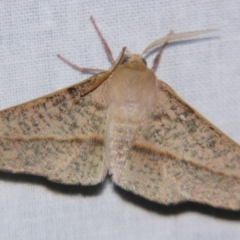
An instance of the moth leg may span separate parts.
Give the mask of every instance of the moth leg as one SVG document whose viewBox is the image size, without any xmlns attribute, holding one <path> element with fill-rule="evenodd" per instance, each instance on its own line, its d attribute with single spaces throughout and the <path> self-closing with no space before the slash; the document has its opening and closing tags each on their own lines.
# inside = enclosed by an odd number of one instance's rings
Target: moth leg
<svg viewBox="0 0 240 240">
<path fill-rule="evenodd" d="M 90 19 L 94 27 L 98 34 L 98 35 L 100 38 L 105 50 L 108 57 L 111 63 L 114 64 L 115 62 L 113 58 L 112 53 L 106 41 L 100 31 L 96 24 L 96 23 L 92 16 L 91 15 Z"/>
<path fill-rule="evenodd" d="M 72 63 L 60 55 L 58 53 L 57 57 L 63 61 L 65 63 L 74 69 L 79 71 L 83 73 L 97 73 L 102 72 L 107 70 L 100 69 L 88 68 L 84 68 L 80 67 L 75 64 Z"/>
<path fill-rule="evenodd" d="M 158 53 L 153 62 L 152 70 L 155 71 L 160 61 L 163 51 L 168 43 L 170 39 L 168 39 L 160 48 Z M 167 36 L 169 36 L 173 34 L 173 33 L 172 29 L 168 34 Z"/>
<path fill-rule="evenodd" d="M 75 64 L 72 63 L 60 55 L 58 53 L 57 57 L 72 68 L 79 71 L 83 73 L 97 73 L 102 72 L 107 70 L 100 69 L 90 68 L 84 68 L 80 67 Z M 91 15 L 90 19 L 92 23 L 100 38 L 105 50 L 108 57 L 111 63 L 114 64 L 115 62 L 113 58 L 112 52 L 111 51 L 106 41 L 100 31 L 96 24 L 96 23 L 92 16 Z"/>
</svg>

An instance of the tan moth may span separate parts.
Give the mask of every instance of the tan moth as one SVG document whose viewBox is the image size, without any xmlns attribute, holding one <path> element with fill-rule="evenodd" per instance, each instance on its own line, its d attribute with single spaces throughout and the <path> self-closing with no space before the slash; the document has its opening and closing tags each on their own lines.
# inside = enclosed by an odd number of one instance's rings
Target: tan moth
<svg viewBox="0 0 240 240">
<path fill-rule="evenodd" d="M 172 33 L 163 38 L 157 40 L 148 46 L 141 55 L 131 53 L 124 48 L 115 62 L 113 58 L 111 52 L 92 18 L 91 19 L 103 43 L 109 58 L 113 64 L 109 70 L 90 69 L 77 67 L 61 57 L 69 65 L 84 72 L 94 71 L 101 72 L 80 83 L 40 98 L 0 111 L 0 170 L 16 173 L 28 173 L 47 177 L 49 180 L 65 184 L 95 185 L 103 181 L 107 174 L 111 174 L 113 182 L 123 188 L 148 199 L 163 204 L 174 204 L 185 201 L 193 201 L 229 209 L 240 209 L 240 146 L 215 127 L 177 95 L 167 84 L 157 78 L 153 71 L 157 66 L 163 47 L 166 43 L 188 38 L 207 32 L 203 31 L 176 34 Z M 147 67 L 143 56 L 155 48 L 162 46 L 151 70 Z"/>
</svg>

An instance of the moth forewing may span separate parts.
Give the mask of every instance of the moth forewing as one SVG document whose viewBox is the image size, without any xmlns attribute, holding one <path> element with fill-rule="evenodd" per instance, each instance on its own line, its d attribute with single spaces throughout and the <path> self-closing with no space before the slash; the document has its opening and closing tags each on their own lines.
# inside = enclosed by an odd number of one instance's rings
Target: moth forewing
<svg viewBox="0 0 240 240">
<path fill-rule="evenodd" d="M 66 184 L 74 184 L 91 185 L 96 184 L 103 180 L 107 172 L 106 165 L 103 158 L 105 120 L 108 103 L 106 102 L 107 84 L 103 84 L 115 70 L 121 61 L 124 54 L 125 48 L 123 48 L 116 62 L 108 71 L 97 74 L 80 83 L 45 96 L 1 111 L 0 114 L 0 169 L 4 171 L 18 172 L 34 174 L 44 176 L 53 181 L 60 182 Z"/>
</svg>

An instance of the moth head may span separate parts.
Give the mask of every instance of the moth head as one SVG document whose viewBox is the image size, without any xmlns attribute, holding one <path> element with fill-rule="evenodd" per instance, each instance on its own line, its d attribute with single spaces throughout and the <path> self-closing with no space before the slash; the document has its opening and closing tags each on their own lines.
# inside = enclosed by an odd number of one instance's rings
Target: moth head
<svg viewBox="0 0 240 240">
<path fill-rule="evenodd" d="M 126 52 L 121 62 L 121 65 L 123 65 L 127 63 L 133 65 L 138 64 L 142 65 L 143 63 L 146 67 L 147 66 L 147 62 L 146 61 L 143 57 L 142 55 L 136 54 L 131 54 L 127 48 L 126 51 Z"/>
</svg>

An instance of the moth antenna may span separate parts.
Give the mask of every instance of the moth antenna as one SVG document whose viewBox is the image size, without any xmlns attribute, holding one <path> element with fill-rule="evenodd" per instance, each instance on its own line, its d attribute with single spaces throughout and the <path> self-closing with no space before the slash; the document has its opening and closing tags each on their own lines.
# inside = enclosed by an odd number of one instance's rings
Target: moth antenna
<svg viewBox="0 0 240 240">
<path fill-rule="evenodd" d="M 157 47 L 159 47 L 163 45 L 167 42 L 169 43 L 171 42 L 175 42 L 183 40 L 187 40 L 192 39 L 192 38 L 202 34 L 205 34 L 210 32 L 217 31 L 216 29 L 208 29 L 208 30 L 190 31 L 191 32 L 176 33 L 169 35 L 166 36 L 158 39 L 153 42 L 147 46 L 143 52 L 142 51 L 142 55 L 144 55 L 151 51 L 152 50 Z"/>
<path fill-rule="evenodd" d="M 79 71 L 83 73 L 97 73 L 102 72 L 107 70 L 100 69 L 90 68 L 84 68 L 79 66 L 75 64 L 74 64 L 59 54 L 57 54 L 57 57 L 66 64 L 72 68 Z"/>
<path fill-rule="evenodd" d="M 86 88 L 84 92 L 84 89 L 81 94 L 81 96 L 83 96 L 87 94 L 95 89 L 101 84 L 105 81 L 107 80 L 106 76 L 105 78 L 99 78 L 96 80 L 95 80 L 94 84 L 91 85 Z M 108 72 L 108 76 L 116 69 L 121 62 L 124 56 L 124 55 L 126 48 L 127 47 L 123 47 L 123 48 L 118 57 L 116 61 L 108 71 L 105 72 Z"/>
<path fill-rule="evenodd" d="M 94 27 L 98 34 L 98 36 L 99 36 L 104 47 L 106 53 L 111 63 L 114 64 L 115 62 L 111 51 L 107 43 L 102 34 L 97 26 L 95 21 L 93 17 L 91 15 L 90 19 Z"/>
</svg>

